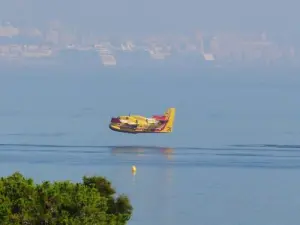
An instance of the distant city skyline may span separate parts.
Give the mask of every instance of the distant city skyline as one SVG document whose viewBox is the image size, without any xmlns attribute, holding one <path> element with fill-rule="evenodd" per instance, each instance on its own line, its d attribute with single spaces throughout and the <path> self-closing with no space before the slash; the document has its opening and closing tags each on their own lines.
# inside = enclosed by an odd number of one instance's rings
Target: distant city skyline
<svg viewBox="0 0 300 225">
<path fill-rule="evenodd" d="M 28 27 L 15 24 L 11 21 L 5 21 L 0 24 L 0 60 L 15 62 L 19 60 L 34 59 L 43 59 L 53 62 L 67 57 L 70 63 L 74 57 L 85 56 L 90 57 L 91 61 L 97 60 L 102 61 L 103 65 L 116 66 L 128 63 L 131 65 L 158 63 L 171 65 L 181 64 L 186 66 L 194 64 L 214 66 L 218 66 L 222 65 L 227 67 L 248 65 L 255 66 L 268 66 L 281 65 L 300 66 L 300 54 L 299 41 L 292 35 L 285 33 L 279 33 L 275 36 L 264 30 L 255 32 L 246 31 L 223 31 L 213 32 L 198 28 L 187 34 L 180 33 L 176 34 L 171 34 L 167 32 L 159 33 L 150 33 L 147 35 L 127 35 L 129 34 L 118 35 L 107 32 L 104 35 L 97 32 L 90 31 L 86 32 L 64 24 L 56 20 L 49 23 L 41 29 L 32 25 Z M 73 50 L 66 55 L 64 54 L 65 50 L 69 50 Z M 138 58 L 142 56 L 143 62 Z"/>
</svg>

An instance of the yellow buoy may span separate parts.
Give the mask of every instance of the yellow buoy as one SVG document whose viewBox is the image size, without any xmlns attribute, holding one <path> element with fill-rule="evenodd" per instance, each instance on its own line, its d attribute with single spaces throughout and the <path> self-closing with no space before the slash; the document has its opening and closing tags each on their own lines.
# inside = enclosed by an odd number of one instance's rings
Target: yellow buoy
<svg viewBox="0 0 300 225">
<path fill-rule="evenodd" d="M 136 173 L 136 168 L 133 164 L 132 169 L 132 173 Z"/>
</svg>

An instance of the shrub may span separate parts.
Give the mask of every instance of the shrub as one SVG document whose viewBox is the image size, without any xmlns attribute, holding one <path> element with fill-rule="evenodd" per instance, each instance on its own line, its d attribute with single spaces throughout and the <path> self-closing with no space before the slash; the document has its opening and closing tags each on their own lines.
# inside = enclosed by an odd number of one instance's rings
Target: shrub
<svg viewBox="0 0 300 225">
<path fill-rule="evenodd" d="M 59 181 L 53 182 L 45 181 L 40 184 L 35 184 L 32 178 L 27 179 L 21 173 L 17 172 L 7 177 L 2 177 L 0 181 L 0 224 L 21 224 L 36 225 L 38 224 L 49 225 L 125 225 L 130 220 L 133 210 L 130 201 L 126 195 L 121 195 L 116 198 L 113 196 L 116 192 L 109 181 L 105 178 L 96 176 L 90 177 L 83 176 L 83 183 L 73 183 L 69 181 Z"/>
</svg>

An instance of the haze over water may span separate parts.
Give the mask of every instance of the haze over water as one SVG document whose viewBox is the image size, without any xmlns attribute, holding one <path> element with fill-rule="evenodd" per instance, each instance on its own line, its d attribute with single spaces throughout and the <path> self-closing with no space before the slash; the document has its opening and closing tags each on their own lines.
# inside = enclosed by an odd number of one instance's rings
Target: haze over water
<svg viewBox="0 0 300 225">
<path fill-rule="evenodd" d="M 111 71 L 78 73 L 34 71 L 24 71 L 14 74 L 5 74 L 0 77 L 0 166 L 1 176 L 6 176 L 17 170 L 28 176 L 34 177 L 36 181 L 68 179 L 79 182 L 83 175 L 103 175 L 110 179 L 118 192 L 128 194 L 134 207 L 134 215 L 129 225 L 145 224 L 174 225 L 190 224 L 223 225 L 266 225 L 299 224 L 300 190 L 299 174 L 300 162 L 299 89 L 300 77 L 293 73 L 258 72 L 254 73 L 243 71 L 229 73 L 222 71 L 177 71 L 169 70 L 121 72 L 113 70 Z M 169 107 L 177 107 L 174 131 L 172 134 L 157 134 L 135 135 L 117 133 L 109 130 L 108 125 L 111 117 L 130 113 L 148 116 L 162 113 Z M 137 173 L 134 177 L 131 173 L 131 165 L 136 165 Z"/>
</svg>

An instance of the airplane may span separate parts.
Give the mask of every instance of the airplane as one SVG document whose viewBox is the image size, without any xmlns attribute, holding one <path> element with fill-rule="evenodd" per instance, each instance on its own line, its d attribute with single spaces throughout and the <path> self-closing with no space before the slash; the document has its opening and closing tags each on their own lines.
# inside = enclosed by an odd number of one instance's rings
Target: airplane
<svg viewBox="0 0 300 225">
<path fill-rule="evenodd" d="M 175 108 L 170 108 L 163 114 L 165 115 L 155 115 L 150 118 L 145 117 L 140 115 L 132 115 L 124 116 L 112 117 L 109 126 L 110 129 L 117 132 L 136 134 L 143 133 L 171 133 L 173 130 L 173 126 L 175 118 Z"/>
</svg>

